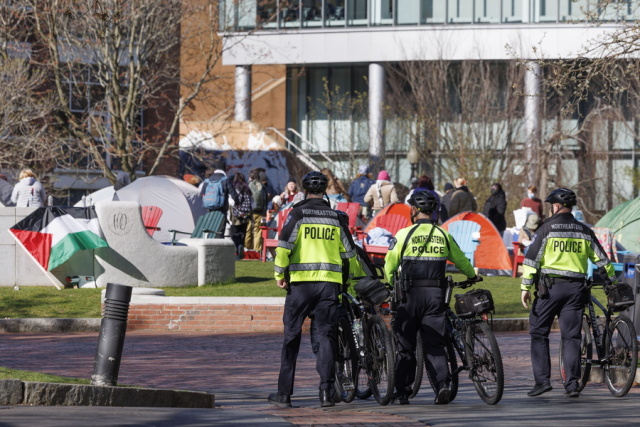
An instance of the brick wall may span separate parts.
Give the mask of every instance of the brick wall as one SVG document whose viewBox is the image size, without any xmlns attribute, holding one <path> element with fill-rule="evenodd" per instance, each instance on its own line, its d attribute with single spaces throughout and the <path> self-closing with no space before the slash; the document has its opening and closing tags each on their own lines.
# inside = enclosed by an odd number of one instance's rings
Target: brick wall
<svg viewBox="0 0 640 427">
<path fill-rule="evenodd" d="M 284 302 L 284 298 L 252 298 L 176 297 L 150 296 L 139 297 L 133 296 L 130 306 L 128 320 L 128 330 L 161 331 L 180 331 L 184 332 L 195 331 L 217 333 L 256 332 L 279 332 L 283 330 L 282 318 Z"/>
</svg>

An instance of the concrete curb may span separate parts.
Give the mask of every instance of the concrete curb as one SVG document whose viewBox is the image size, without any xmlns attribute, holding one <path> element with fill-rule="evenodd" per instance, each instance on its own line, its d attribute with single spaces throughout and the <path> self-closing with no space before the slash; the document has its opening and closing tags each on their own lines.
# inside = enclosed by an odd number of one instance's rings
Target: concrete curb
<svg viewBox="0 0 640 427">
<path fill-rule="evenodd" d="M 24 318 L 22 319 L 0 319 L 0 332 L 9 333 L 23 333 L 27 332 L 38 333 L 56 333 L 79 332 L 99 332 L 102 318 L 68 318 L 64 319 L 52 318 Z M 497 332 L 518 331 L 528 331 L 529 325 L 528 318 L 493 318 L 493 330 Z M 557 318 L 552 327 L 554 329 L 558 329 Z"/>
<path fill-rule="evenodd" d="M 15 379 L 0 380 L 0 405 L 64 406 L 108 406 L 131 407 L 165 407 L 188 408 L 203 408 L 210 409 L 215 407 L 215 396 L 209 393 L 189 391 L 124 387 L 116 387 L 85 385 L 32 382 L 25 382 Z"/>
</svg>

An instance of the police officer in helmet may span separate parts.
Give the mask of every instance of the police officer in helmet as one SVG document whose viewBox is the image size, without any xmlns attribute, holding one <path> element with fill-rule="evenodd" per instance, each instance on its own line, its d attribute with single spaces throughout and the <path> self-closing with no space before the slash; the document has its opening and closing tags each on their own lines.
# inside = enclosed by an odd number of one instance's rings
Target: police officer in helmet
<svg viewBox="0 0 640 427">
<path fill-rule="evenodd" d="M 575 219 L 571 212 L 577 201 L 576 195 L 571 189 L 559 188 L 550 193 L 545 202 L 550 204 L 550 217 L 538 228 L 524 260 L 521 290 L 522 304 L 527 307 L 531 306 L 530 316 L 531 358 L 535 382 L 534 387 L 528 392 L 528 396 L 537 396 L 552 390 L 550 382 L 550 360 L 548 336 L 555 316 L 558 316 L 563 346 L 566 377 L 565 388 L 565 397 L 579 397 L 581 325 L 586 293 L 586 282 L 589 258 L 596 266 L 605 269 L 611 282 L 615 284 L 616 278 L 614 269 L 594 233 L 589 227 Z M 535 286 L 535 298 L 531 304 L 531 289 Z"/>
<path fill-rule="evenodd" d="M 446 231 L 436 225 L 431 219 L 431 214 L 437 210 L 438 202 L 435 196 L 428 190 L 414 192 L 409 200 L 413 225 L 400 230 L 392 241 L 385 259 L 385 274 L 394 287 L 404 290 L 404 297 L 397 301 L 397 313 L 393 327 L 397 343 L 395 402 L 401 404 L 409 404 L 408 396 L 412 393 L 411 386 L 415 379 L 416 364 L 415 353 L 417 334 L 420 333 L 423 342 L 426 368 L 436 392 L 435 404 L 447 404 L 450 400 L 450 384 L 451 378 L 445 350 L 446 339 L 445 310 L 444 302 L 446 287 L 445 271 L 447 259 L 452 261 L 460 271 L 468 277 L 480 281 L 472 266 L 451 235 Z"/>
<path fill-rule="evenodd" d="M 344 280 L 343 269 L 348 263 L 348 271 L 357 271 L 356 253 L 344 222 L 324 197 L 328 183 L 327 176 L 314 170 L 304 176 L 302 182 L 306 198 L 294 205 L 281 230 L 275 260 L 275 278 L 279 287 L 287 291 L 283 316 L 284 338 L 277 392 L 270 395 L 267 400 L 277 407 L 291 407 L 296 363 L 301 339 L 301 329 L 304 319 L 313 312 L 318 351 L 316 368 L 320 377 L 319 396 L 321 407 L 334 406 L 333 389 L 335 378 L 335 340 L 338 310 L 338 298 L 340 287 Z"/>
</svg>

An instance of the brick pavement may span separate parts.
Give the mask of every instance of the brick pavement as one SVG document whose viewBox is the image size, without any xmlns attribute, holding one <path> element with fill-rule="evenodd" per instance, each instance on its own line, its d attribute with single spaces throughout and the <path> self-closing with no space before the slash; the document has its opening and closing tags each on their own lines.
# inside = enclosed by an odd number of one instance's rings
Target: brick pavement
<svg viewBox="0 0 640 427">
<path fill-rule="evenodd" d="M 396 425 L 405 426 L 426 425 L 415 417 L 403 414 L 402 407 L 380 406 L 372 399 L 345 404 L 339 404 L 334 408 L 322 409 L 318 407 L 317 390 L 318 377 L 315 371 L 315 358 L 310 349 L 308 334 L 304 334 L 298 365 L 293 403 L 296 408 L 282 409 L 272 407 L 266 403 L 266 396 L 275 390 L 279 366 L 281 334 L 277 333 L 219 335 L 199 333 L 182 333 L 156 334 L 132 332 L 126 335 L 123 357 L 119 375 L 119 383 L 146 387 L 206 391 L 216 394 L 216 404 L 223 408 L 245 408 L 280 417 L 293 425 L 312 426 L 341 425 L 345 426 L 376 425 Z M 98 333 L 71 333 L 67 334 L 0 334 L 0 355 L 1 365 L 9 368 L 38 371 L 51 374 L 84 378 L 91 378 Z M 510 390 L 524 391 L 533 383 L 529 357 L 529 341 L 527 332 L 498 333 L 498 339 L 503 356 L 506 381 Z M 475 404 L 481 403 L 468 379 L 461 379 L 461 393 L 456 402 L 465 404 L 467 398 Z M 432 404 L 433 393 L 426 384 L 410 407 Z M 552 351 L 557 352 L 558 333 L 554 333 Z M 559 384 L 559 375 L 553 371 L 553 382 Z M 554 353 L 553 367 L 557 366 L 557 357 Z"/>
</svg>

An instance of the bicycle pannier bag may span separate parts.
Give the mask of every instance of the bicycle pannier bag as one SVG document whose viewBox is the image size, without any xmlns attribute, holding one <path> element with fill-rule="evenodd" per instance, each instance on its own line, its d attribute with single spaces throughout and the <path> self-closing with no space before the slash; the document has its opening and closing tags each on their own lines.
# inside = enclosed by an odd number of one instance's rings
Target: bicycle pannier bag
<svg viewBox="0 0 640 427">
<path fill-rule="evenodd" d="M 634 304 L 634 297 L 632 288 L 629 284 L 625 283 L 619 283 L 610 290 L 607 297 L 608 301 L 608 305 L 611 310 L 616 311 L 621 311 Z"/>
<path fill-rule="evenodd" d="M 462 295 L 456 295 L 455 310 L 457 315 L 462 318 L 473 317 L 487 312 L 494 311 L 494 304 L 490 290 L 480 289 L 474 289 Z"/>
<path fill-rule="evenodd" d="M 390 291 L 379 279 L 370 277 L 364 277 L 358 281 L 354 287 L 359 299 L 367 306 L 376 306 L 381 304 L 390 298 Z"/>
</svg>

